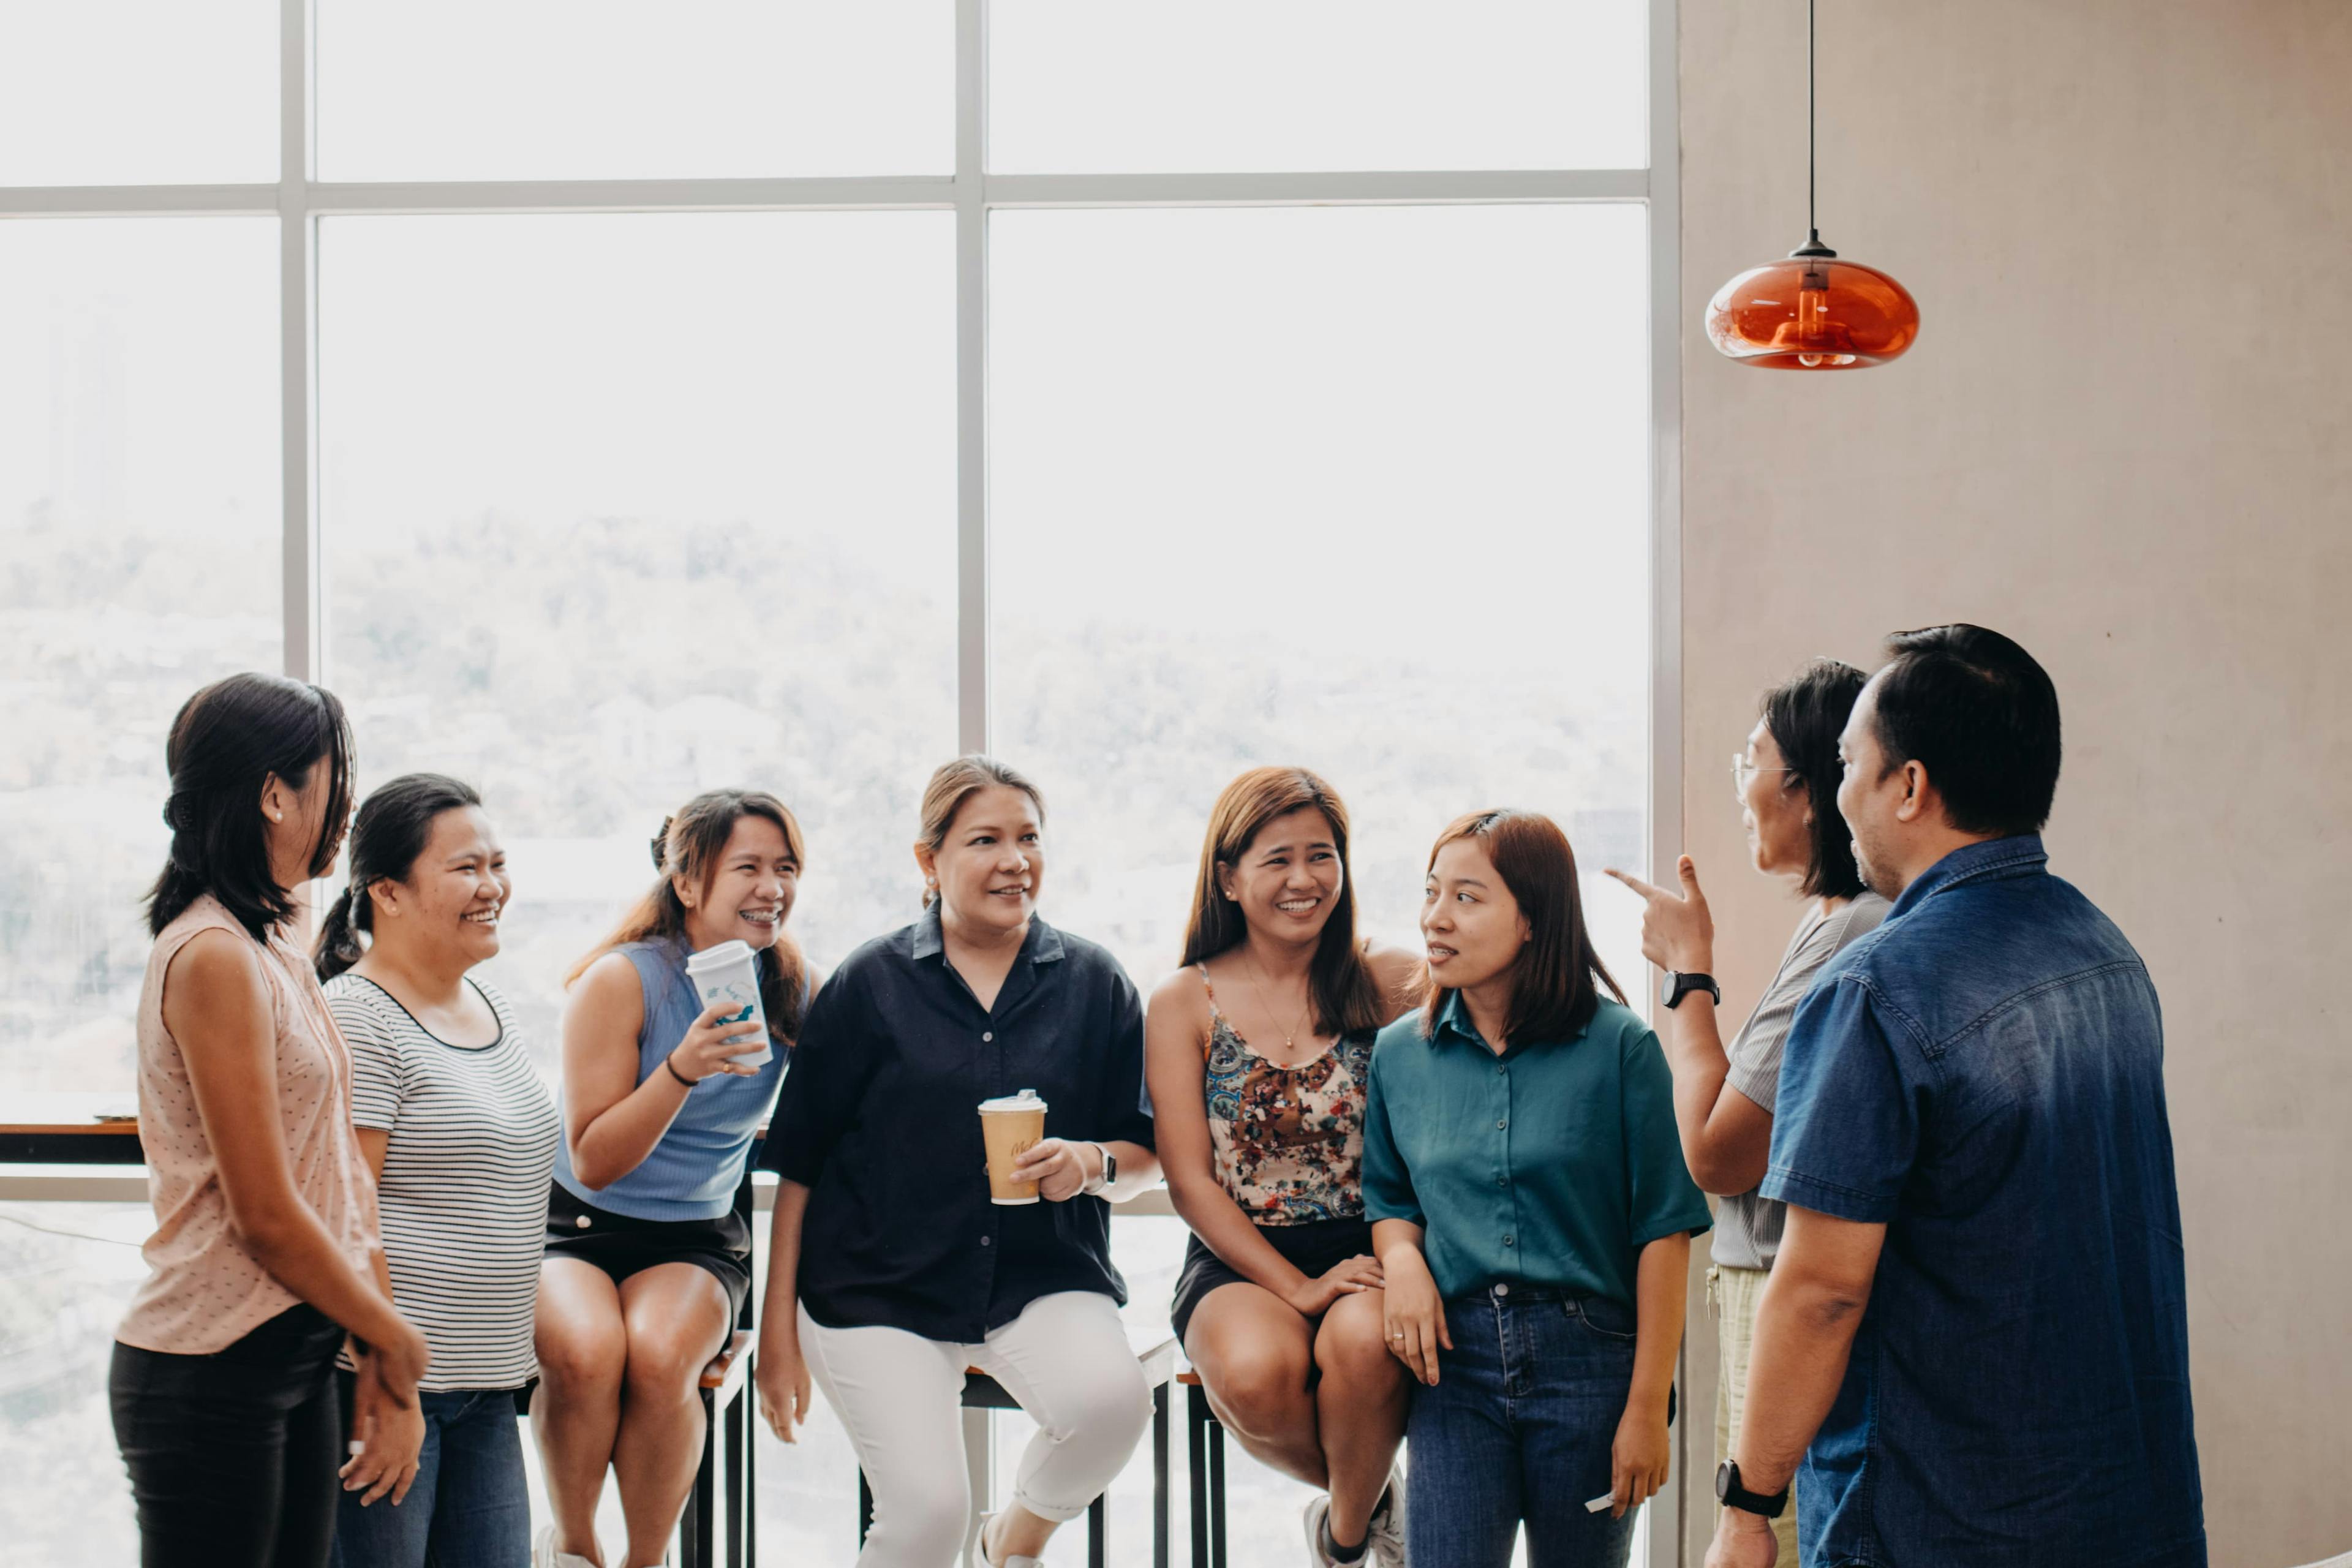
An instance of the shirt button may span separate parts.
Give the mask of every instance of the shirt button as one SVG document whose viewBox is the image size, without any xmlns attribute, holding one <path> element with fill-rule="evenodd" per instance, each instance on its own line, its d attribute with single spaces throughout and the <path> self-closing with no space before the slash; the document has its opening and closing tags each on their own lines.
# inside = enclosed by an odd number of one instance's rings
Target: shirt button
<svg viewBox="0 0 2352 1568">
<path fill-rule="evenodd" d="M 592 1222 L 590 1216 L 582 1215 L 575 1217 L 575 1228 L 585 1229 L 590 1227 Z"/>
<path fill-rule="evenodd" d="M 984 1247 L 990 1247 L 992 1243 L 992 1238 L 986 1237 L 980 1237 L 980 1245 Z"/>
<path fill-rule="evenodd" d="M 1503 1175 L 1497 1175 L 1496 1179 L 1496 1184 L 1500 1187 L 1507 1185 L 1507 1177 Z"/>
<path fill-rule="evenodd" d="M 1502 1130 L 1507 1128 L 1507 1119 L 1497 1120 L 1496 1125 L 1498 1130 Z"/>
<path fill-rule="evenodd" d="M 1503 1245 L 1507 1247 L 1510 1247 L 1514 1245 L 1514 1237 L 1510 1235 L 1506 1234 L 1502 1238 Z"/>
<path fill-rule="evenodd" d="M 981 1037 L 983 1043 L 992 1043 L 993 1037 L 992 1031 L 984 1031 Z"/>
</svg>

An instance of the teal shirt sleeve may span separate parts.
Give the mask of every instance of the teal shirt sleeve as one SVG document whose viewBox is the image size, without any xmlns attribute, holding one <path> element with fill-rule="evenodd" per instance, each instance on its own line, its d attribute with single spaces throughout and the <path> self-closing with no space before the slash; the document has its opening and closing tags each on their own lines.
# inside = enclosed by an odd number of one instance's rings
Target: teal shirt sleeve
<svg viewBox="0 0 2352 1568">
<path fill-rule="evenodd" d="M 1391 1128 L 1381 1050 L 1376 1048 L 1371 1059 L 1365 1112 L 1361 1181 L 1366 1215 L 1369 1220 L 1403 1220 L 1426 1229 L 1425 1216 Z"/>
<path fill-rule="evenodd" d="M 1686 1169 L 1674 1112 L 1672 1076 L 1654 1032 L 1645 1026 L 1626 1031 L 1621 1061 L 1621 1110 L 1631 1198 L 1628 1219 L 1631 1242 L 1636 1252 L 1658 1238 L 1683 1232 L 1697 1235 L 1712 1228 L 1712 1215 L 1707 1200 Z"/>
</svg>

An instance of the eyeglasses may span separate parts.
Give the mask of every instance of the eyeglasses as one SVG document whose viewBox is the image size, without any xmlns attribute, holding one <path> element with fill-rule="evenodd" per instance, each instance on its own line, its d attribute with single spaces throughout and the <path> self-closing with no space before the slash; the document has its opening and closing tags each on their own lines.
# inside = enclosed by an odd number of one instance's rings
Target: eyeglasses
<svg viewBox="0 0 2352 1568">
<path fill-rule="evenodd" d="M 1736 754 L 1730 760 L 1730 768 L 1736 799 L 1744 802 L 1748 779 L 1754 773 L 1764 772 L 1794 772 L 1800 770 L 1788 766 L 1767 767 L 1749 763 L 1744 754 Z"/>
</svg>

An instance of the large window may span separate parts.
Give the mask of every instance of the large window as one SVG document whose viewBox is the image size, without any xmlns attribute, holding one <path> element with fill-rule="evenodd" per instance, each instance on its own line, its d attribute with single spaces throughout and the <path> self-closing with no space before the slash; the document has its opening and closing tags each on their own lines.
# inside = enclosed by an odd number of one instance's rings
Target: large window
<svg viewBox="0 0 2352 1568">
<path fill-rule="evenodd" d="M 1238 768 L 1282 760 L 1324 771 L 1351 803 L 1367 929 L 1410 944 L 1430 838 L 1465 808 L 1528 805 L 1567 825 L 1589 874 L 1674 847 L 1674 0 L 1321 0 L 1151 7 L 1034 0 L 727 1 L 656 10 L 593 0 L 0 3 L 0 620 L 8 722 L 0 743 L 0 1090 L 130 1091 L 131 1023 L 146 948 L 138 900 L 162 861 L 164 729 L 190 690 L 236 668 L 279 669 L 331 685 L 352 710 L 363 788 L 418 767 L 474 780 L 510 843 L 519 890 L 498 972 L 551 1061 L 564 970 L 650 879 L 646 839 L 698 788 L 740 782 L 782 794 L 807 826 L 812 859 L 793 923 L 820 966 L 913 915 L 915 795 L 940 760 L 986 747 L 1034 773 L 1053 804 L 1049 919 L 1108 944 L 1146 987 L 1174 961 L 1207 807 Z M 852 1482 L 828 1438 L 761 1461 L 774 1543 L 845 1558 Z M 1285 1562 L 1300 1493 L 1235 1458 L 1237 1560 Z M 97 1510 L 124 1508 L 100 1422 L 43 1406 L 0 1442 L 81 1445 Z M 1178 1229 L 1140 1220 L 1119 1241 L 1148 1304 L 1164 1302 Z M 0 1275 L 75 1274 L 100 1243 L 12 1243 L 0 1226 Z M 1602 955 L 1629 982 L 1640 972 L 1627 899 L 1591 900 Z M 49 1356 L 35 1319 L 4 1318 L 0 1367 Z M 0 1520 L 39 1506 L 27 1480 L 0 1482 Z"/>
<path fill-rule="evenodd" d="M 162 824 L 163 739 L 177 706 L 199 683 L 242 669 L 278 668 L 281 642 L 276 234 L 265 219 L 28 220 L 0 224 L 0 676 L 8 695 L 0 742 L 0 1089 L 126 1089 L 132 1080 L 132 1019 L 148 942 L 138 901 L 161 868 L 170 831 Z"/>
<path fill-rule="evenodd" d="M 826 963 L 905 917 L 915 803 L 924 767 L 956 745 L 953 219 L 935 211 L 520 216 L 335 217 L 322 226 L 320 344 L 327 670 L 350 704 L 365 780 L 426 767 L 475 781 L 508 840 L 517 901 L 495 973 L 551 1058 L 562 977 L 654 875 L 647 847 L 666 816 L 698 790 L 751 782 L 787 799 L 810 838 L 810 866 L 793 927 Z"/>
</svg>

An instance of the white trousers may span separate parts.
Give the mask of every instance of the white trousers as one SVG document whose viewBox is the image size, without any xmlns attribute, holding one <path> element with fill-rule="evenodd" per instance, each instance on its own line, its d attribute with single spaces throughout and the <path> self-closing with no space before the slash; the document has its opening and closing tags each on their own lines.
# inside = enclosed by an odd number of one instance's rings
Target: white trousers
<svg viewBox="0 0 2352 1568">
<path fill-rule="evenodd" d="M 967 1367 L 978 1367 L 1001 1384 L 1039 1426 L 1018 1468 L 1013 1500 L 1044 1519 L 1063 1522 L 1079 1517 L 1126 1465 L 1151 1416 L 1150 1391 L 1110 1298 L 1092 1291 L 1071 1291 L 1043 1296 L 979 1344 L 939 1342 L 889 1327 L 826 1328 L 799 1310 L 801 1346 L 814 1380 L 842 1422 L 874 1495 L 874 1518 L 858 1568 L 954 1568 L 971 1508 L 960 1403 Z"/>
</svg>

